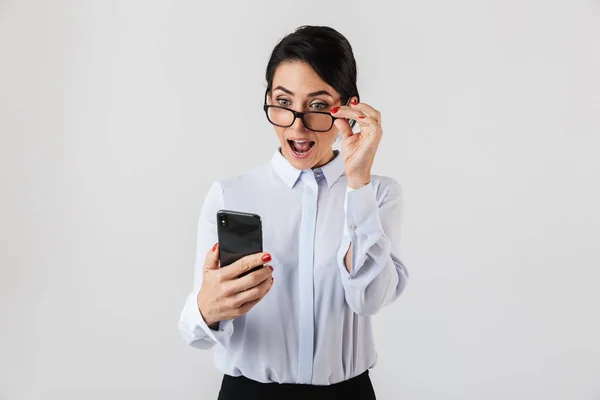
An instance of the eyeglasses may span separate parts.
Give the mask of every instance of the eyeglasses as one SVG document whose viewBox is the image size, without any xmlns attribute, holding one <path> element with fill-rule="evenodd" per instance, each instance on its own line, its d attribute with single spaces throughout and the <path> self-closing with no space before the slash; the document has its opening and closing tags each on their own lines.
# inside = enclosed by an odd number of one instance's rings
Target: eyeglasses
<svg viewBox="0 0 600 400">
<path fill-rule="evenodd" d="M 270 105 L 266 104 L 266 95 L 265 97 L 265 103 L 263 107 L 267 118 L 270 123 L 276 126 L 283 127 L 291 127 L 297 118 L 300 118 L 307 129 L 316 132 L 327 132 L 332 128 L 337 117 L 332 116 L 329 112 L 318 111 L 298 112 L 294 110 L 280 106 Z"/>
<path fill-rule="evenodd" d="M 264 105 L 264 110 L 270 123 L 276 126 L 283 127 L 291 127 L 297 118 L 301 118 L 304 125 L 309 130 L 317 132 L 327 132 L 333 127 L 334 121 L 339 118 L 333 116 L 328 112 L 313 111 L 305 112 L 300 112 L 280 106 Z"/>
</svg>

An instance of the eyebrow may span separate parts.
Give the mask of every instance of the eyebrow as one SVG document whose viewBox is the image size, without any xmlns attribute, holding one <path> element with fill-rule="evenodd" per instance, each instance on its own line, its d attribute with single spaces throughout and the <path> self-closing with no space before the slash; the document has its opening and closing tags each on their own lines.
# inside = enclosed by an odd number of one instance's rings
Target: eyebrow
<svg viewBox="0 0 600 400">
<path fill-rule="evenodd" d="M 318 90 L 320 91 L 313 92 L 308 94 L 308 97 L 312 97 L 321 95 L 325 95 L 329 96 L 333 98 L 334 96 L 331 95 L 328 91 L 324 90 Z M 282 86 L 278 86 L 272 90 L 278 90 L 278 89 L 288 94 L 293 96 L 294 94 L 293 92 L 286 88 Z"/>
</svg>

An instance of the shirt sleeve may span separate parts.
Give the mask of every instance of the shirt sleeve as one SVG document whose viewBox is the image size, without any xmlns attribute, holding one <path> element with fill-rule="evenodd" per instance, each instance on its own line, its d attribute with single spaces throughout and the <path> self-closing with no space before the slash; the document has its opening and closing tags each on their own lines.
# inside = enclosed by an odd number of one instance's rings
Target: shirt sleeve
<svg viewBox="0 0 600 400">
<path fill-rule="evenodd" d="M 197 298 L 202 282 L 204 262 L 207 253 L 218 240 L 217 235 L 216 215 L 218 210 L 223 209 L 223 191 L 219 182 L 214 182 L 207 195 L 202 206 L 198 223 L 193 290 L 187 297 L 180 315 L 179 324 L 179 331 L 186 343 L 197 348 L 208 349 L 212 347 L 217 343 L 226 348 L 233 331 L 233 325 L 232 320 L 219 321 L 218 331 L 211 329 L 204 320 L 197 306 Z"/>
<path fill-rule="evenodd" d="M 347 188 L 344 201 L 345 221 L 343 238 L 338 254 L 338 262 L 347 304 L 357 315 L 373 315 L 383 307 L 397 299 L 404 289 L 409 276 L 406 268 L 401 260 L 400 247 L 401 225 L 403 218 L 403 196 L 400 184 L 393 179 L 385 186 L 383 181 L 380 187 L 381 195 L 379 200 L 372 182 L 358 189 Z M 345 257 L 350 245 L 352 245 L 350 273 L 346 270 Z"/>
</svg>

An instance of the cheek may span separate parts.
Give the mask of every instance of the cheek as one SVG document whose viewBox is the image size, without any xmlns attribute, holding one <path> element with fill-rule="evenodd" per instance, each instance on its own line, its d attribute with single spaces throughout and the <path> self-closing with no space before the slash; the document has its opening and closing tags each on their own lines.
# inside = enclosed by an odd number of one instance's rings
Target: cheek
<svg viewBox="0 0 600 400">
<path fill-rule="evenodd" d="M 338 130 L 334 127 L 332 130 L 319 134 L 319 141 L 320 147 L 324 147 L 327 148 L 332 145 L 336 138 L 338 134 Z"/>
<path fill-rule="evenodd" d="M 284 132 L 285 128 L 278 127 L 274 127 L 275 132 L 279 140 L 282 145 L 284 144 Z"/>
</svg>

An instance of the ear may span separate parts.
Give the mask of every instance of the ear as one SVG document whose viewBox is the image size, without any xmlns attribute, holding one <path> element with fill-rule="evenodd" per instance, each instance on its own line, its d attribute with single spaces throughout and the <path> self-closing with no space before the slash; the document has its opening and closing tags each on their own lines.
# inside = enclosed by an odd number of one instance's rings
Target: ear
<svg viewBox="0 0 600 400">
<path fill-rule="evenodd" d="M 358 102 L 358 97 L 356 96 L 351 96 L 348 100 L 348 104 L 345 105 L 349 105 L 351 102 L 355 101 Z"/>
</svg>

